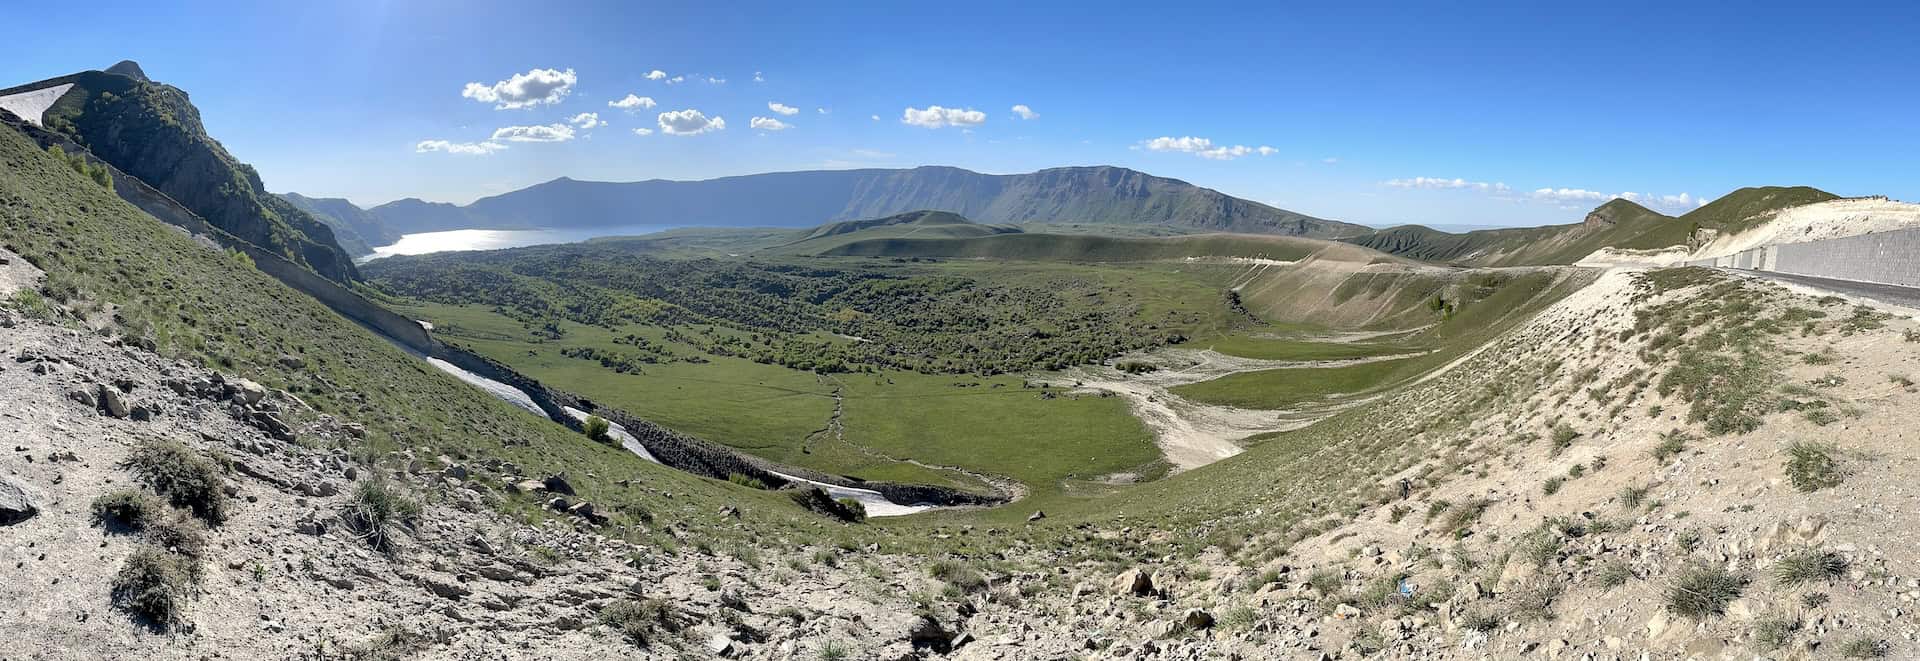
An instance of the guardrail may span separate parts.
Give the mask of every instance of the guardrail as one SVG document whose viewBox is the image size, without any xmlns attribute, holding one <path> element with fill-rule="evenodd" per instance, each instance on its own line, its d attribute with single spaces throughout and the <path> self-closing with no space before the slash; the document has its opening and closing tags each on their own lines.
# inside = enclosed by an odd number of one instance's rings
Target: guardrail
<svg viewBox="0 0 1920 661">
<path fill-rule="evenodd" d="M 1720 267 L 1790 274 L 1920 288 L 1920 250 L 1920 229 L 1905 229 L 1797 243 L 1767 245 L 1716 258 L 1684 262 L 1689 266 Z"/>
</svg>

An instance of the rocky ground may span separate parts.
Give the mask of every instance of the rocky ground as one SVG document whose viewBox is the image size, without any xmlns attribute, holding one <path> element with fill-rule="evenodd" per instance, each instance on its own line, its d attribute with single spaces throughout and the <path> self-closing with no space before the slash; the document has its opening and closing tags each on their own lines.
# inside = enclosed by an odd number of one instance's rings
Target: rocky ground
<svg viewBox="0 0 1920 661">
<path fill-rule="evenodd" d="M 1192 557 L 1063 562 L 1064 552 L 1013 543 L 989 567 L 823 541 L 807 548 L 708 548 L 700 530 L 726 524 L 731 512 L 713 512 L 713 521 L 651 521 L 680 544 L 635 543 L 568 496 L 565 476 L 529 475 L 498 459 L 434 457 L 402 448 L 355 454 L 356 424 L 311 412 L 293 395 L 168 360 L 102 335 L 0 312 L 0 333 L 0 599 L 0 659 L 187 658 L 743 658 L 750 659 L 1401 658 L 1906 658 L 1920 653 L 1913 613 L 1920 590 L 1908 484 L 1920 398 L 1909 376 L 1920 374 L 1920 325 L 1908 318 L 1742 280 L 1650 284 L 1644 274 L 1615 271 L 1440 376 L 1382 400 L 1399 411 L 1470 411 L 1456 424 L 1382 415 L 1380 425 L 1404 425 L 1403 469 L 1379 481 L 1376 498 L 1305 527 L 1264 526 L 1256 505 L 1237 521 L 1255 532 Z M 95 517 L 95 499 L 125 489 L 156 491 L 127 461 L 154 441 L 175 441 L 218 464 L 228 512 L 196 554 Z M 153 547 L 192 558 L 197 573 L 177 620 L 161 628 L 130 614 L 112 585 L 131 556 Z M 1667 387 L 1674 371 L 1724 393 L 1754 374 L 1766 380 L 1750 428 L 1714 429 L 1720 411 L 1695 419 L 1685 385 Z M 385 550 L 353 518 L 369 484 L 383 484 L 423 509 L 395 521 Z M 1699 373 L 1686 350 L 1751 337 L 1766 369 Z M 561 516 L 529 525 L 498 500 L 512 492 Z M 1784 327 L 1747 336 L 1724 319 L 1775 319 Z M 1081 527 L 1087 540 L 1170 535 Z M 1820 460 L 1792 464 L 1808 440 L 1822 445 Z M 1676 610 L 1674 602 L 1710 590 L 1703 606 Z"/>
</svg>

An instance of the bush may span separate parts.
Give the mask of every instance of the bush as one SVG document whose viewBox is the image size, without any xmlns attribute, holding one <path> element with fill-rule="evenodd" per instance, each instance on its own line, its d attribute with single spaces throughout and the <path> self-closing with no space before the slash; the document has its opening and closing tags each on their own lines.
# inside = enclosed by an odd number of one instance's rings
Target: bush
<svg viewBox="0 0 1920 661">
<path fill-rule="evenodd" d="M 1692 440 L 1690 436 L 1680 429 L 1675 429 L 1661 434 L 1661 442 L 1649 451 L 1650 456 L 1658 461 L 1663 463 L 1683 452 L 1688 441 Z"/>
<path fill-rule="evenodd" d="M 684 624 L 667 602 L 657 599 L 627 599 L 614 602 L 602 608 L 597 615 L 602 624 L 620 631 L 628 640 L 637 645 L 647 645 L 651 637 L 657 634 L 678 632 Z"/>
<path fill-rule="evenodd" d="M 982 574 L 969 565 L 947 560 L 941 560 L 930 565 L 928 571 L 931 576 L 967 592 L 973 592 L 983 590 L 988 587 L 988 582 Z"/>
<path fill-rule="evenodd" d="M 1596 581 L 1603 588 L 1613 588 L 1621 586 L 1637 577 L 1627 562 L 1617 559 L 1607 561 L 1600 566 L 1596 573 Z"/>
<path fill-rule="evenodd" d="M 587 437 L 598 442 L 612 444 L 613 440 L 609 434 L 612 425 L 606 420 L 596 415 L 590 415 L 583 424 L 583 431 Z"/>
<path fill-rule="evenodd" d="M 1667 589 L 1664 596 L 1666 609 L 1678 615 L 1698 619 L 1724 614 L 1727 604 L 1740 596 L 1749 582 L 1746 578 L 1715 566 L 1695 566 L 1681 570 Z"/>
<path fill-rule="evenodd" d="M 863 522 L 867 520 L 868 516 L 864 504 L 857 500 L 852 498 L 840 498 L 835 501 L 847 512 L 848 520 L 854 522 Z"/>
<path fill-rule="evenodd" d="M 176 506 L 190 509 L 195 515 L 213 525 L 223 522 L 227 515 L 228 504 L 220 469 L 213 463 L 182 444 L 174 441 L 149 440 L 136 447 L 122 465 L 133 473 Z"/>
<path fill-rule="evenodd" d="M 1846 658 L 1865 659 L 1886 657 L 1890 652 L 1890 647 L 1886 642 L 1866 636 L 1860 636 L 1849 640 L 1839 646 L 1839 653 Z"/>
<path fill-rule="evenodd" d="M 181 514 L 162 519 L 157 517 L 149 522 L 144 534 L 146 543 L 155 548 L 168 551 L 189 560 L 197 561 L 204 557 L 206 542 L 205 528 L 198 520 Z M 199 563 L 193 562 L 185 565 L 196 578 Z"/>
<path fill-rule="evenodd" d="M 762 481 L 756 478 L 739 473 L 730 473 L 728 477 L 728 481 L 735 484 L 761 490 L 767 489 L 767 485 Z"/>
<path fill-rule="evenodd" d="M 1805 549 L 1787 555 L 1773 566 L 1773 576 L 1780 585 L 1790 587 L 1816 581 L 1831 581 L 1843 575 L 1846 571 L 1848 562 L 1835 552 Z"/>
<path fill-rule="evenodd" d="M 137 530 L 146 526 L 147 522 L 161 513 L 163 506 L 150 496 L 143 492 L 135 489 L 120 489 L 96 498 L 91 502 L 91 511 L 96 524 L 119 527 L 131 530 Z"/>
<path fill-rule="evenodd" d="M 190 590 L 192 572 L 186 558 L 149 546 L 142 546 L 134 551 L 126 560 L 110 584 L 115 605 L 141 618 L 156 628 L 165 628 L 178 620 Z"/>
<path fill-rule="evenodd" d="M 1556 455 L 1570 447 L 1573 441 L 1581 435 L 1568 425 L 1563 422 L 1554 426 L 1549 434 L 1551 443 L 1550 454 Z"/>
<path fill-rule="evenodd" d="M 1774 651 L 1786 646 L 1803 624 L 1799 619 L 1791 617 L 1777 616 L 1760 619 L 1754 624 L 1753 638 L 1757 647 L 1763 651 Z"/>
<path fill-rule="evenodd" d="M 1567 478 L 1556 476 L 1546 480 L 1542 486 L 1542 491 L 1543 495 L 1553 495 L 1558 492 Z"/>
<path fill-rule="evenodd" d="M 1319 568 L 1310 573 L 1306 581 L 1307 585 L 1323 597 L 1329 597 L 1342 590 L 1344 583 L 1343 572 L 1330 568 Z"/>
<path fill-rule="evenodd" d="M 1617 496 L 1623 507 L 1630 510 L 1635 509 L 1645 502 L 1645 498 L 1651 490 L 1651 486 L 1629 486 L 1621 489 Z"/>
<path fill-rule="evenodd" d="M 1788 459 L 1785 465 L 1785 470 L 1791 484 L 1799 491 L 1810 492 L 1839 485 L 1844 476 L 1833 456 L 1836 452 L 1833 446 L 1822 443 L 1802 441 L 1794 443 L 1787 448 Z"/>
<path fill-rule="evenodd" d="M 341 517 L 357 535 L 366 540 L 376 549 L 386 550 L 391 546 L 391 526 L 410 523 L 420 515 L 422 509 L 419 503 L 405 497 L 381 479 L 372 479 L 358 483 Z"/>
</svg>

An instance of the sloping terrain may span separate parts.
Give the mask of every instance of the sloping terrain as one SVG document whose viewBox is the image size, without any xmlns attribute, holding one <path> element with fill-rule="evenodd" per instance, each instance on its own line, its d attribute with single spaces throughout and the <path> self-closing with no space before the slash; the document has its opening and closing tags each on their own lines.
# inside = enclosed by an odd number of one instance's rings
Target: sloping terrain
<svg viewBox="0 0 1920 661">
<path fill-rule="evenodd" d="M 124 63 L 111 72 L 89 71 L 61 78 L 73 86 L 45 111 L 41 125 L 69 136 L 98 157 L 155 187 L 218 227 L 250 243 L 283 256 L 339 283 L 358 278 L 350 257 L 337 244 L 331 229 L 308 213 L 266 192 L 255 170 L 230 155 L 221 144 L 210 137 L 184 90 L 147 80 L 136 64 Z"/>
<path fill-rule="evenodd" d="M 277 195 L 332 228 L 337 240 L 348 253 L 356 257 L 373 253 L 372 248 L 391 244 L 399 239 L 401 235 L 388 228 L 376 217 L 347 200 L 339 198 L 313 198 L 290 192 Z"/>
<path fill-rule="evenodd" d="M 771 252 L 790 254 L 820 254 L 853 242 L 889 238 L 968 238 L 1021 232 L 1019 227 L 984 225 L 975 223 L 957 214 L 939 211 L 915 211 L 882 218 L 831 223 L 823 225 L 807 232 L 794 242 L 772 248 Z"/>
<path fill-rule="evenodd" d="M 1399 256 L 1431 262 L 1477 266 L 1517 266 L 1571 264 L 1600 248 L 1649 249 L 1686 244 L 1696 226 L 1690 221 L 1666 216 L 1624 199 L 1614 199 L 1593 210 L 1581 223 L 1527 228 L 1482 230 L 1457 235 L 1417 226 L 1404 226 L 1342 240 Z"/>
<path fill-rule="evenodd" d="M 700 181 L 588 182 L 562 178 L 461 206 L 402 200 L 369 210 L 400 233 L 469 228 L 580 227 L 651 224 L 707 226 L 807 226 L 825 222 L 883 217 L 916 210 L 948 211 L 982 223 L 1030 223 L 1154 224 L 1208 230 L 1334 238 L 1366 233 L 1362 226 L 1320 219 L 1242 199 L 1180 181 L 1110 166 L 1059 168 L 1018 175 L 988 175 L 950 167 L 929 166 L 905 170 L 810 171 L 760 174 Z"/>
<path fill-rule="evenodd" d="M 1254 258 L 1285 261 L 1303 258 L 1328 245 L 1326 241 L 1297 237 L 1237 234 L 1203 234 L 1168 237 L 1121 237 L 1086 234 L 1017 233 L 965 238 L 879 238 L 852 242 L 823 251 L 824 255 L 898 258 L 931 257 L 1102 262 L 1146 261 L 1206 257 Z"/>
</svg>

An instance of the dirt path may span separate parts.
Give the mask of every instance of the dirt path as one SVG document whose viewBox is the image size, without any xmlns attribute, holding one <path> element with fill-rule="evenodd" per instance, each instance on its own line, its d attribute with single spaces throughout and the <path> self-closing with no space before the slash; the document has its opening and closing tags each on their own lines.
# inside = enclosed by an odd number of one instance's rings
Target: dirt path
<svg viewBox="0 0 1920 661">
<path fill-rule="evenodd" d="M 1244 452 L 1241 441 L 1253 435 L 1302 428 L 1350 405 L 1342 404 L 1285 410 L 1256 410 L 1196 403 L 1171 393 L 1170 388 L 1245 372 L 1282 368 L 1330 367 L 1404 358 L 1399 355 L 1335 361 L 1287 361 L 1241 358 L 1210 350 L 1162 349 L 1141 355 L 1157 364 L 1179 367 L 1135 376 L 1107 366 L 1077 367 L 1045 382 L 1050 385 L 1111 393 L 1126 398 L 1131 412 L 1151 430 L 1163 454 L 1176 473 L 1212 463 Z"/>
</svg>

